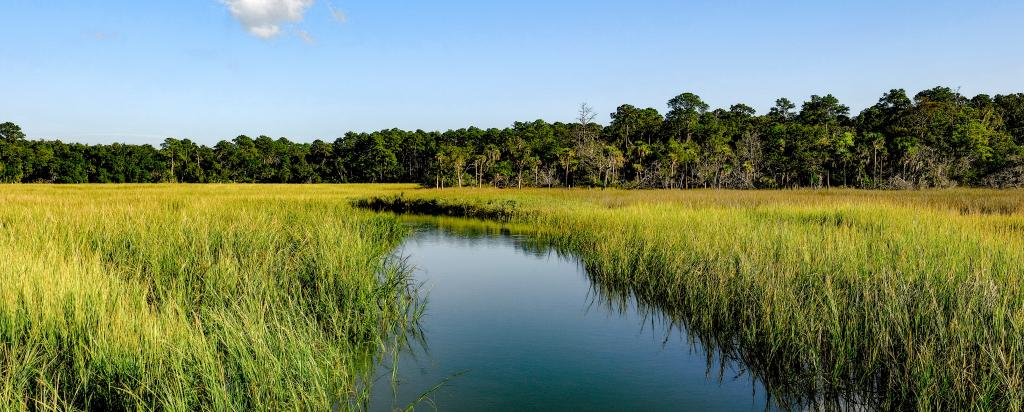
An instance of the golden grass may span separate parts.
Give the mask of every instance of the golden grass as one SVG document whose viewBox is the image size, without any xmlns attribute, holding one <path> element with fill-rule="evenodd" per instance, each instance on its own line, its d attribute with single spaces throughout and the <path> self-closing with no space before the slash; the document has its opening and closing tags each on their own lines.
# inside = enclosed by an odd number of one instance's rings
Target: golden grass
<svg viewBox="0 0 1024 412">
<path fill-rule="evenodd" d="M 388 204 L 428 202 L 434 210 L 463 211 L 480 216 L 501 215 L 557 247 L 580 255 L 598 287 L 640 300 L 671 315 L 705 344 L 743 363 L 762 379 L 783 402 L 837 403 L 854 400 L 882 408 L 1020 410 L 1024 404 L 1024 290 L 1024 191 L 962 190 L 899 192 L 838 190 L 832 191 L 685 191 L 545 190 L 508 191 L 492 190 L 413 191 L 400 198 L 385 198 L 375 206 L 388 210 Z"/>
<path fill-rule="evenodd" d="M 745 364 L 785 402 L 854 399 L 882 408 L 1021 410 L 1024 400 L 1024 290 L 1024 191 L 962 190 L 899 192 L 863 191 L 688 191 L 420 189 L 410 185 L 208 186 L 164 185 L 88 186 L 0 186 L 0 402 L 10 409 L 127 409 L 136 410 L 313 409 L 358 407 L 375 354 L 390 346 L 419 313 L 407 270 L 385 258 L 406 232 L 394 216 L 353 209 L 348 203 L 367 197 L 388 200 L 375 206 L 426 205 L 442 213 L 507 218 L 519 229 L 583 258 L 597 287 L 659 309 L 687 328 L 699 342 Z"/>
<path fill-rule="evenodd" d="M 384 259 L 406 231 L 395 219 L 354 210 L 346 204 L 356 194 L 389 190 L 376 187 L 167 186 L 0 186 L 0 385 L 0 402 L 6 409 L 21 410 L 200 410 L 327 409 L 336 403 L 347 408 L 366 393 L 356 384 L 372 367 L 372 357 L 414 320 L 416 301 L 406 269 Z"/>
</svg>

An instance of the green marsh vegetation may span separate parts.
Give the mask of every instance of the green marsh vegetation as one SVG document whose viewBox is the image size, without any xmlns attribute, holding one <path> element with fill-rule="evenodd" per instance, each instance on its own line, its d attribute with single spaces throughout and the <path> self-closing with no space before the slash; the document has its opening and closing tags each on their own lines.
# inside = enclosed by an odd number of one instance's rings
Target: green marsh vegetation
<svg viewBox="0 0 1024 412">
<path fill-rule="evenodd" d="M 396 216 L 353 207 L 488 218 L 486 226 L 450 218 L 441 223 L 466 230 L 511 231 L 532 235 L 537 244 L 580 256 L 600 293 L 610 299 L 633 299 L 684 327 L 698 343 L 714 349 L 720 362 L 739 362 L 766 384 L 782 405 L 828 406 L 852 401 L 880 408 L 1019 410 L 1024 402 L 1024 290 L 1024 191 L 971 189 L 898 192 L 846 190 L 737 191 L 701 190 L 690 191 L 423 189 L 410 185 L 244 186 L 240 185 L 52 186 L 15 185 L 0 192 L 0 400 L 11 409 L 105 409 L 138 410 L 359 408 L 381 371 L 373 372 L 378 360 L 416 334 L 415 321 L 423 309 L 408 267 L 389 255 L 408 230 Z"/>
<path fill-rule="evenodd" d="M 387 190 L 365 186 L 328 187 L 158 186 L 100 187 L 7 186 L 0 190 L 0 365 L 0 404 L 11 410 L 298 410 L 357 407 L 367 395 L 376 356 L 402 344 L 403 338 L 413 334 L 421 308 L 409 269 L 399 260 L 387 258 L 407 230 L 392 217 L 352 209 L 346 203 L 353 195 Z"/>
<path fill-rule="evenodd" d="M 484 216 L 514 207 L 505 220 L 555 247 L 579 255 L 603 295 L 634 300 L 664 312 L 702 344 L 714 348 L 725 362 L 739 362 L 763 381 L 781 405 L 801 404 L 828 408 L 852 403 L 881 409 L 968 410 L 1020 410 L 1024 404 L 1024 290 L 1024 191 L 957 190 L 900 192 L 846 191 L 705 191 L 525 190 L 428 190 L 383 197 L 369 203 L 376 206 L 429 204 L 442 210 L 465 210 Z"/>
</svg>

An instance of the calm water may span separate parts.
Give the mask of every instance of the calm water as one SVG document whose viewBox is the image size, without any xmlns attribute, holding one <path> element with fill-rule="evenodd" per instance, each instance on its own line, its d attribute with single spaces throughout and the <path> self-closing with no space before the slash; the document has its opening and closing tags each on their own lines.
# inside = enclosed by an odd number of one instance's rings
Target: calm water
<svg viewBox="0 0 1024 412">
<path fill-rule="evenodd" d="M 690 344 L 684 332 L 670 327 L 656 314 L 643 315 L 632 303 L 613 305 L 593 289 L 581 265 L 573 258 L 529 248 L 527 239 L 506 234 L 462 235 L 418 224 L 416 233 L 397 251 L 417 267 L 417 280 L 423 283 L 429 299 L 422 325 L 427 345 L 416 345 L 399 355 L 397 388 L 391 384 L 390 361 L 381 369 L 370 404 L 371 410 L 402 409 L 439 383 L 451 378 L 429 397 L 441 411 L 521 410 L 525 411 L 562 410 L 765 410 L 767 402 L 763 387 L 739 369 L 708 369 L 707 354 Z M 429 402 L 423 402 L 417 409 L 434 410 Z"/>
</svg>

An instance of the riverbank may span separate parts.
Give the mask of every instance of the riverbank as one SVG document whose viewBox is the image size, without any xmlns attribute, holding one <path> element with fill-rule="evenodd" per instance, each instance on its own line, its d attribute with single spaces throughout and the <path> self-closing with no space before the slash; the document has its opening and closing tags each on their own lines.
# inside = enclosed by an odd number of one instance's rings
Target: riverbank
<svg viewBox="0 0 1024 412">
<path fill-rule="evenodd" d="M 251 410 L 354 408 L 367 399 L 376 356 L 398 346 L 422 309 L 407 265 L 387 257 L 408 231 L 396 218 L 351 209 L 346 203 L 358 194 L 387 192 L 390 188 L 362 186 L 296 187 L 141 185 L 137 186 L 6 186 L 0 189 L 0 347 L 0 403 L 8 410 Z"/>
<path fill-rule="evenodd" d="M 422 310 L 407 267 L 387 256 L 408 232 L 395 216 L 356 209 L 352 204 L 374 203 L 380 211 L 427 212 L 416 205 L 429 205 L 438 215 L 482 217 L 504 222 L 540 242 L 578 255 L 596 286 L 660 309 L 727 359 L 741 362 L 776 395 L 817 404 L 832 399 L 855 399 L 880 408 L 1019 410 L 1024 402 L 1024 291 L 1024 192 L 985 190 L 911 191 L 689 191 L 421 189 L 411 185 L 312 185 L 308 186 L 190 185 L 67 186 L 15 185 L 0 189 L 0 314 L 0 400 L 14 409 L 274 409 L 360 406 L 375 356 L 394 348 Z"/>
<path fill-rule="evenodd" d="M 568 191 L 546 190 L 508 191 L 474 190 L 419 191 L 376 201 L 396 209 L 425 202 L 446 205 L 444 210 L 483 210 L 500 207 L 509 222 L 528 228 L 532 235 L 580 256 L 599 284 L 657 306 L 677 317 L 689 330 L 750 367 L 775 392 L 814 404 L 831 399 L 853 399 L 880 408 L 1018 410 L 1024 402 L 1024 294 L 1020 285 L 1024 266 L 1024 193 L 1017 191 L 962 190 L 906 192 L 832 191 L 751 192 L 733 191 Z"/>
</svg>

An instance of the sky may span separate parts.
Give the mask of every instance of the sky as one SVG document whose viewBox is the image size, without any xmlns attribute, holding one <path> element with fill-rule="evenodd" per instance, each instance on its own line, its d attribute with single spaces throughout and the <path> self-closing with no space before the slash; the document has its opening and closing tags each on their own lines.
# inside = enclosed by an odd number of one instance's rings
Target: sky
<svg viewBox="0 0 1024 412">
<path fill-rule="evenodd" d="M 683 92 L 694 92 L 715 108 L 743 102 L 763 113 L 781 96 L 800 103 L 813 94 L 833 94 L 856 113 L 893 88 L 905 88 L 910 94 L 939 85 L 959 88 L 964 95 L 1024 92 L 1024 1 L 894 1 L 580 0 L 459 1 L 284 0 L 65 1 L 0 0 L 0 120 L 19 123 L 30 138 L 93 143 L 158 143 L 167 137 L 188 138 L 209 145 L 238 135 L 287 137 L 295 141 L 332 140 L 348 132 L 391 128 L 438 130 L 466 127 L 506 127 L 519 120 L 572 121 L 582 101 L 595 108 L 603 124 L 619 104 L 658 108 L 664 114 L 667 100 Z"/>
</svg>

